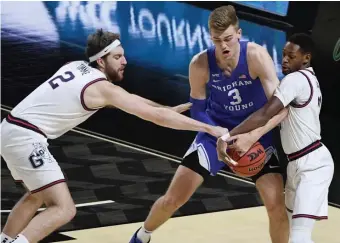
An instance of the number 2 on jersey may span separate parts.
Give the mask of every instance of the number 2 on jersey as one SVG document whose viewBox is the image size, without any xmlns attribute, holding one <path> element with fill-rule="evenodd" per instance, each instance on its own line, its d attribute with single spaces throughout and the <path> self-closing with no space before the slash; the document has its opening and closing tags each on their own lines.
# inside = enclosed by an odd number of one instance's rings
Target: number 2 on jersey
<svg viewBox="0 0 340 243">
<path fill-rule="evenodd" d="M 63 82 L 68 82 L 74 79 L 75 77 L 73 73 L 69 71 L 67 71 L 63 74 L 65 75 L 59 75 L 55 77 L 48 82 L 54 90 L 55 89 L 60 86 L 59 85 L 57 81 L 59 80 Z"/>
</svg>

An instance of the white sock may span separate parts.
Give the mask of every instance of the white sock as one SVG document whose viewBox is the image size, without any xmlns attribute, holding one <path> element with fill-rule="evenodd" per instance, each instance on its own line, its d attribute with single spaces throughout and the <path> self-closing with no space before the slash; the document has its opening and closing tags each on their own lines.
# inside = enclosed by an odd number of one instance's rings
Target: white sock
<svg viewBox="0 0 340 243">
<path fill-rule="evenodd" d="M 140 230 L 139 230 L 137 234 L 137 238 L 143 242 L 144 243 L 148 243 L 149 239 L 150 241 L 152 231 L 149 231 L 144 228 L 144 226 L 142 226 Z"/>
<path fill-rule="evenodd" d="M 312 232 L 315 221 L 314 219 L 306 218 L 294 218 L 296 219 L 292 219 L 292 225 L 290 233 L 290 243 L 314 243 L 312 240 Z"/>
<path fill-rule="evenodd" d="M 0 242 L 3 243 L 9 243 L 13 241 L 14 239 L 10 237 L 4 233 L 1 233 L 1 241 Z"/>
<path fill-rule="evenodd" d="M 25 236 L 21 234 L 19 234 L 14 240 L 12 243 L 29 243 L 29 242 Z"/>
</svg>

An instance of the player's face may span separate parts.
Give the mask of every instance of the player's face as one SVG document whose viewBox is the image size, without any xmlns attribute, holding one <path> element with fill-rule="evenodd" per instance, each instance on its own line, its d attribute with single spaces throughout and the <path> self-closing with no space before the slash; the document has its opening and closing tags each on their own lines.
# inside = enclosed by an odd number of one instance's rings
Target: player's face
<svg viewBox="0 0 340 243">
<path fill-rule="evenodd" d="M 104 65 L 105 63 L 104 70 L 108 79 L 111 81 L 121 81 L 123 78 L 124 70 L 127 63 L 126 59 L 124 55 L 124 49 L 120 46 L 118 46 L 108 54 L 104 60 Z"/>
<path fill-rule="evenodd" d="M 287 42 L 283 50 L 282 69 L 282 73 L 285 75 L 299 70 L 304 68 L 304 67 L 310 60 L 310 54 L 303 54 L 300 49 L 300 46 L 290 42 Z"/>
<path fill-rule="evenodd" d="M 223 32 L 217 31 L 213 29 L 211 29 L 210 34 L 211 34 L 211 38 L 216 48 L 216 51 L 218 55 L 223 57 L 225 59 L 229 59 L 235 56 L 237 52 L 239 47 L 238 45 L 241 37 L 241 29 L 236 29 L 236 27 L 232 25 L 231 25 Z"/>
</svg>

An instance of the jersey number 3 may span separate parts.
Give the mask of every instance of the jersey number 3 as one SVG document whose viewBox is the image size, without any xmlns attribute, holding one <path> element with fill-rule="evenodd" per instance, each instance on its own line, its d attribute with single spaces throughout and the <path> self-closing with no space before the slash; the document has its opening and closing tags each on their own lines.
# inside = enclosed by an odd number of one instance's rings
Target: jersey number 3
<svg viewBox="0 0 340 243">
<path fill-rule="evenodd" d="M 237 105 L 241 103 L 242 102 L 242 98 L 241 98 L 239 90 L 235 88 L 236 89 L 233 89 L 228 92 L 228 96 L 233 96 L 231 97 L 235 100 L 233 101 L 231 101 L 230 104 L 233 105 Z"/>
<path fill-rule="evenodd" d="M 63 82 L 68 82 L 74 79 L 75 77 L 73 73 L 69 71 L 67 71 L 63 74 L 65 75 L 59 75 L 55 77 L 49 81 L 48 82 L 53 89 L 55 89 L 60 86 L 59 85 L 58 82 L 59 80 Z"/>
</svg>

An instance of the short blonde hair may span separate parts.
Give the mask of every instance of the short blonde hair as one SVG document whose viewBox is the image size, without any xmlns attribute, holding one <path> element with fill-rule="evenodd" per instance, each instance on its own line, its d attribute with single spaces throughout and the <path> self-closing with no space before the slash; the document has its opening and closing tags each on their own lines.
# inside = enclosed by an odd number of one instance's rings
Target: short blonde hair
<svg viewBox="0 0 340 243">
<path fill-rule="evenodd" d="M 212 11 L 209 17 L 209 29 L 222 32 L 226 30 L 230 25 L 233 25 L 237 30 L 239 27 L 239 22 L 238 18 L 236 14 L 236 11 L 234 7 L 230 5 L 226 5 L 228 6 L 222 6 Z"/>
</svg>

